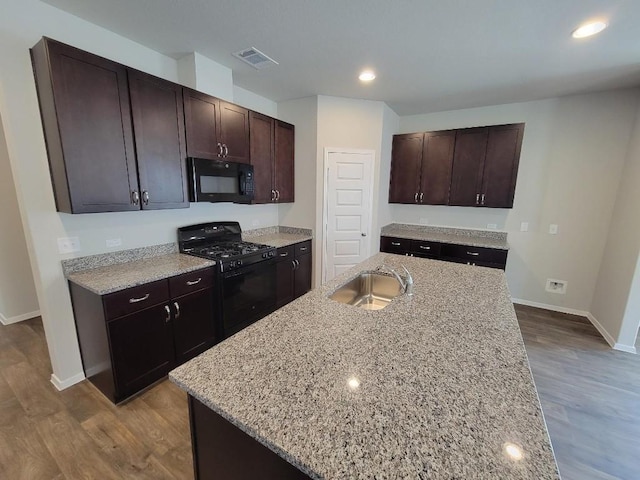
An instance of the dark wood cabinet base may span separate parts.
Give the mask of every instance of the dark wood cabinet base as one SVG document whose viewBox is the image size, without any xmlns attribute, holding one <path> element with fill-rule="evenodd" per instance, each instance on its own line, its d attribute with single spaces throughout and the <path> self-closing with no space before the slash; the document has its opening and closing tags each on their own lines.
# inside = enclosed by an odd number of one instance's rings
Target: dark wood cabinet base
<svg viewBox="0 0 640 480">
<path fill-rule="evenodd" d="M 238 428 L 195 398 L 189 394 L 189 415 L 190 419 L 195 480 L 253 480 L 257 479 L 268 480 L 305 480 L 311 478 L 278 455 Z"/>
</svg>

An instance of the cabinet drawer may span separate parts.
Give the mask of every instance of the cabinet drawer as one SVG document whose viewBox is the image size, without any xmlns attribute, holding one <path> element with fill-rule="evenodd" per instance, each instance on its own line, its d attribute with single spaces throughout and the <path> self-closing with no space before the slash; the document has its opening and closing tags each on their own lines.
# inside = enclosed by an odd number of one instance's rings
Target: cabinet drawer
<svg viewBox="0 0 640 480">
<path fill-rule="evenodd" d="M 172 299 L 173 298 L 211 286 L 213 282 L 213 268 L 206 268 L 169 278 L 169 288 Z"/>
<path fill-rule="evenodd" d="M 476 264 L 483 264 L 488 263 L 500 265 L 506 264 L 507 254 L 507 250 L 496 249 L 450 244 L 443 244 L 441 248 L 441 255 L 444 257 L 448 257 L 462 260 Z"/>
<path fill-rule="evenodd" d="M 402 238 L 389 237 L 381 236 L 381 244 L 380 248 L 382 252 L 402 254 L 408 253 L 410 250 L 411 240 Z"/>
<path fill-rule="evenodd" d="M 416 240 L 411 240 L 410 247 L 410 251 L 414 254 L 418 256 L 434 258 L 440 255 L 441 248 L 441 244 L 437 242 Z"/>
<path fill-rule="evenodd" d="M 311 241 L 307 241 L 293 245 L 295 246 L 295 256 L 298 257 L 298 256 L 307 254 L 311 253 Z"/>
<path fill-rule="evenodd" d="M 121 291 L 106 295 L 103 298 L 104 307 L 107 320 L 111 320 L 149 307 L 167 301 L 169 298 L 168 280 L 165 279 L 134 287 Z"/>
<path fill-rule="evenodd" d="M 290 246 L 282 247 L 277 249 L 277 259 L 280 260 L 293 259 L 295 254 L 295 245 L 288 245 Z"/>
</svg>

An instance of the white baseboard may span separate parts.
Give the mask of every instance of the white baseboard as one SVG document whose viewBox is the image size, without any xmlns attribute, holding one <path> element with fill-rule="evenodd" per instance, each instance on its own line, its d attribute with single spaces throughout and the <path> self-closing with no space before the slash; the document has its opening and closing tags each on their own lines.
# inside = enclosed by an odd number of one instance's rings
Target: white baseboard
<svg viewBox="0 0 640 480">
<path fill-rule="evenodd" d="M 40 316 L 40 310 L 31 312 L 16 316 L 7 318 L 0 312 L 0 322 L 4 325 L 8 325 L 16 323 L 22 321 Z"/>
<path fill-rule="evenodd" d="M 64 380 L 61 380 L 54 374 L 51 375 L 51 383 L 60 391 L 70 387 L 80 382 L 86 378 L 83 372 L 82 372 Z"/>
<path fill-rule="evenodd" d="M 636 354 L 637 352 L 635 346 L 631 346 L 619 343 L 616 342 L 614 338 L 605 328 L 590 312 L 573 309 L 535 302 L 528 301 L 522 299 L 512 298 L 513 303 L 564 313 L 582 316 L 588 319 L 611 347 L 613 349 L 624 352 Z"/>
</svg>

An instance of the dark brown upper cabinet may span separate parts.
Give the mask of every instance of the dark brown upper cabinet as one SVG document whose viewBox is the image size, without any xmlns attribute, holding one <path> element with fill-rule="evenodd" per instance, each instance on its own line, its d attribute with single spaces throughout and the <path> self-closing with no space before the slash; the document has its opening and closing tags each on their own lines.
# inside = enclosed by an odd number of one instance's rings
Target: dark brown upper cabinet
<svg viewBox="0 0 640 480">
<path fill-rule="evenodd" d="M 126 67 L 50 39 L 44 38 L 31 49 L 32 59 L 57 209 L 61 212 L 78 213 L 140 210 L 139 194 Z"/>
<path fill-rule="evenodd" d="M 58 211 L 69 213 L 83 213 L 188 207 L 184 163 L 184 130 L 180 86 L 135 71 L 108 60 L 44 37 L 31 51 L 55 197 Z"/>
<path fill-rule="evenodd" d="M 187 156 L 214 160 L 221 159 L 244 163 L 250 163 L 249 123 L 249 111 L 242 107 L 228 103 L 206 94 L 189 89 L 184 88 L 184 106 L 187 148 Z"/>
<path fill-rule="evenodd" d="M 185 136 L 182 91 L 182 87 L 178 85 L 141 72 L 129 69 L 128 74 L 140 190 L 140 196 L 143 209 L 185 208 L 189 207 L 185 160 Z"/>
<path fill-rule="evenodd" d="M 489 207 L 498 208 L 512 208 L 514 198 L 518 167 L 524 129 L 524 123 L 457 130 L 452 180 L 450 205 Z"/>
<path fill-rule="evenodd" d="M 250 112 L 251 152 L 251 163 L 254 167 L 254 203 L 294 202 L 294 126 L 256 112 Z"/>
<path fill-rule="evenodd" d="M 513 124 L 419 133 L 394 135 L 393 140 L 389 202 L 394 203 L 468 206 L 503 208 L 512 208 L 525 123 Z"/>
<path fill-rule="evenodd" d="M 455 131 L 441 131 L 398 135 L 394 135 L 393 142 L 389 202 L 394 203 L 447 205 L 449 198 L 449 190 L 455 138 Z"/>
</svg>

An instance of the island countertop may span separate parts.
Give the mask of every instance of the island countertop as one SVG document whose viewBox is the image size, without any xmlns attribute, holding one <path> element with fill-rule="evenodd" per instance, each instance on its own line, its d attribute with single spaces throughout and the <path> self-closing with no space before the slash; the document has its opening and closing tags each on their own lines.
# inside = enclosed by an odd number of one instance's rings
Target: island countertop
<svg viewBox="0 0 640 480">
<path fill-rule="evenodd" d="M 503 271 L 389 254 L 376 255 L 221 343 L 170 373 L 171 381 L 311 477 L 321 479 L 364 478 L 448 479 L 453 478 L 494 479 L 559 479 L 557 468 Z M 413 296 L 400 295 L 383 310 L 369 311 L 336 302 L 327 298 L 335 289 L 364 270 L 371 270 L 384 263 L 395 268 L 402 263 L 411 271 L 415 283 Z"/>
</svg>

